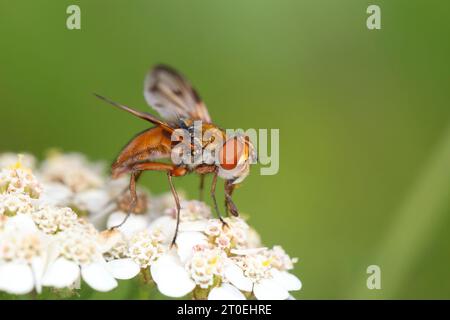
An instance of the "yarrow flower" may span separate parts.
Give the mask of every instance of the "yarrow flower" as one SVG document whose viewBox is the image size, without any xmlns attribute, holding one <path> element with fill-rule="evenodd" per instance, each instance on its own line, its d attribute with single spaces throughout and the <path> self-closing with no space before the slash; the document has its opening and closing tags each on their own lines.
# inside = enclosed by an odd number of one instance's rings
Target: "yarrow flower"
<svg viewBox="0 0 450 320">
<path fill-rule="evenodd" d="M 60 208 L 49 206 L 43 206 L 36 209 L 32 212 L 30 214 L 33 220 L 40 230 L 47 234 L 55 234 L 61 231 L 68 230 L 75 226 L 78 222 L 78 217 L 72 209 L 68 208 Z"/>
<path fill-rule="evenodd" d="M 20 161 L 14 165 L 1 169 L 0 193 L 0 290 L 15 294 L 23 294 L 35 290 L 39 293 L 43 285 L 58 288 L 73 287 L 82 279 L 93 288 L 99 291 L 109 291 L 118 285 L 116 279 L 130 279 L 139 273 L 139 266 L 128 258 L 115 257 L 106 262 L 103 254 L 111 249 L 102 242 L 102 238 L 94 226 L 85 219 L 79 217 L 70 207 L 61 207 L 46 203 L 45 199 L 40 199 L 41 189 L 40 185 L 30 169 L 24 167 Z"/>
<path fill-rule="evenodd" d="M 0 194 L 0 215 L 13 216 L 17 214 L 24 213 L 28 213 L 33 212 L 34 208 L 33 199 L 29 195 L 20 193 L 9 194 L 5 193 L 6 194 Z"/>
<path fill-rule="evenodd" d="M 169 297 L 183 297 L 190 294 L 194 299 L 291 299 L 290 292 L 302 289 L 300 280 L 291 273 L 297 260 L 292 258 L 279 245 L 272 248 L 263 247 L 258 233 L 242 218 L 228 217 L 222 221 L 213 217 L 210 207 L 203 202 L 181 196 L 180 224 L 175 246 L 171 245 L 176 225 L 176 206 L 171 193 L 155 196 L 139 186 L 137 204 L 131 206 L 127 179 L 111 180 L 105 175 L 106 169 L 99 163 L 89 162 L 82 154 L 52 153 L 40 165 L 30 156 L 14 163 L 10 154 L 0 156 L 0 291 L 16 294 L 24 294 L 34 291 L 38 293 L 45 287 L 76 289 L 85 284 L 98 291 L 112 291 L 118 284 L 117 279 L 130 279 L 141 273 L 147 278 L 146 285 L 155 284 L 160 292 Z"/>
<path fill-rule="evenodd" d="M 215 242 L 218 246 L 224 249 L 237 248 L 246 247 L 247 245 L 248 234 L 250 229 L 248 225 L 241 219 L 237 218 L 225 218 L 224 220 L 226 224 L 223 224 L 220 220 L 216 219 L 209 220 L 206 228 L 204 232 L 209 236 L 211 241 Z"/>
<path fill-rule="evenodd" d="M 13 217 L 6 217 L 2 223 L 0 235 L 0 290 L 15 294 L 24 294 L 34 290 L 40 293 L 42 286 L 41 282 L 47 255 L 47 250 L 48 241 L 43 234 L 40 233 L 30 217 L 24 214 L 19 214 Z"/>
<path fill-rule="evenodd" d="M 152 275 L 161 292 L 169 296 L 180 297 L 192 292 L 195 297 L 214 299 L 245 299 L 250 296 L 259 299 L 290 299 L 289 291 L 301 290 L 301 282 L 297 277 L 289 273 L 296 261 L 288 256 L 281 247 L 277 246 L 272 249 L 251 247 L 245 248 L 249 226 L 241 218 L 226 218 L 226 225 L 217 219 L 206 220 L 202 227 L 200 223 L 193 226 L 191 221 L 180 226 L 181 232 L 177 239 L 177 255 L 172 251 L 151 266 Z M 159 271 L 164 269 L 172 270 L 170 274 Z M 182 282 L 184 286 L 177 285 Z M 195 227 L 199 227 L 194 232 Z"/>
<path fill-rule="evenodd" d="M 263 248 L 259 250 L 252 249 L 235 251 L 235 256 L 230 258 L 230 262 L 225 269 L 225 276 L 226 280 L 239 289 L 246 292 L 252 292 L 256 298 L 264 300 L 269 299 L 289 299 L 289 291 L 301 290 L 301 283 L 299 279 L 285 270 L 277 268 L 272 262 L 272 250 Z"/>
<path fill-rule="evenodd" d="M 0 168 L 8 168 L 16 165 L 18 161 L 18 157 L 20 159 L 20 163 L 26 168 L 29 168 L 30 170 L 34 170 L 36 165 L 36 159 L 33 155 L 26 153 L 18 154 L 11 152 L 8 152 L 0 154 Z"/>
<path fill-rule="evenodd" d="M 137 233 L 130 239 L 129 244 L 128 252 L 128 256 L 140 266 L 140 268 L 147 268 L 164 252 L 164 248 L 161 244 L 161 240 L 157 233 L 151 233 L 145 230 Z"/>
<path fill-rule="evenodd" d="M 189 201 L 181 201 L 180 206 L 181 206 L 180 215 L 180 221 L 194 221 L 210 217 L 211 215 L 211 211 L 209 207 L 205 203 L 195 200 Z M 175 218 L 176 216 L 176 208 L 173 206 L 165 210 L 165 214 L 166 214 Z"/>
<path fill-rule="evenodd" d="M 19 161 L 16 165 L 6 168 L 0 170 L 0 193 L 8 193 L 6 194 L 19 193 L 26 194 L 32 198 L 38 198 L 42 190 L 41 187 L 36 178 L 31 172 L 31 170 L 22 167 L 22 165 Z"/>
<path fill-rule="evenodd" d="M 113 289 L 118 285 L 116 279 L 131 279 L 139 273 L 139 267 L 129 259 L 125 258 L 121 259 L 114 259 L 107 262 L 104 258 L 97 237 L 100 235 L 80 225 L 78 226 L 58 233 L 55 240 L 52 254 L 55 258 L 48 268 L 43 280 L 43 285 L 52 286 L 58 288 L 68 287 L 74 284 L 80 277 L 94 289 L 100 291 L 109 291 Z"/>
<path fill-rule="evenodd" d="M 224 251 L 218 248 L 212 246 L 198 245 L 193 248 L 193 253 L 186 266 L 187 269 L 195 283 L 202 289 L 206 289 L 214 284 L 215 278 L 223 276 L 223 266 L 226 259 L 226 255 Z"/>
<path fill-rule="evenodd" d="M 88 161 L 83 155 L 75 153 L 63 154 L 55 151 L 51 153 L 47 159 L 41 164 L 40 172 L 44 182 L 59 182 L 67 186 L 75 192 L 80 192 L 93 187 L 100 187 L 104 182 L 102 175 L 102 165 L 99 163 L 89 163 Z"/>
</svg>

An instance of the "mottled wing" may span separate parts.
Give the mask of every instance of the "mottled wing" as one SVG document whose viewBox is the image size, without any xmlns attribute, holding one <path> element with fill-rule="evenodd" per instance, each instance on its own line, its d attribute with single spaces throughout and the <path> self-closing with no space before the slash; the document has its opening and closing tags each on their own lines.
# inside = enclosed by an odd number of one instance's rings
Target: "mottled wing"
<svg viewBox="0 0 450 320">
<path fill-rule="evenodd" d="M 167 121 L 173 124 L 179 123 L 179 120 L 186 119 L 200 120 L 206 123 L 211 123 L 211 119 L 205 105 L 195 90 L 187 80 L 183 76 L 173 69 L 167 66 L 162 65 L 158 65 L 151 70 L 146 77 L 144 85 L 144 95 L 147 102 L 154 109 Z"/>
</svg>

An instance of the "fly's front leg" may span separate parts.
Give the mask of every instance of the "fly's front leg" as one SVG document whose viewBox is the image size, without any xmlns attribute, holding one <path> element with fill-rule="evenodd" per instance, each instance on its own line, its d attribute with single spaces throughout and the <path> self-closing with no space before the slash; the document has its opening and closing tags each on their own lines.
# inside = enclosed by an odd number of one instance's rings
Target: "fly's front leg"
<svg viewBox="0 0 450 320">
<path fill-rule="evenodd" d="M 225 206 L 227 214 L 230 212 L 233 216 L 239 216 L 239 213 L 237 208 L 232 199 L 232 194 L 236 186 L 237 185 L 233 184 L 231 180 L 227 180 L 226 182 L 225 180 L 225 189 L 224 187 L 225 193 Z"/>
<path fill-rule="evenodd" d="M 214 174 L 212 182 L 210 194 L 212 198 L 217 215 L 221 222 L 225 225 L 227 225 L 227 224 L 223 219 L 220 213 L 217 202 L 215 194 L 217 182 L 218 173 L 217 169 L 214 173 Z"/>
</svg>

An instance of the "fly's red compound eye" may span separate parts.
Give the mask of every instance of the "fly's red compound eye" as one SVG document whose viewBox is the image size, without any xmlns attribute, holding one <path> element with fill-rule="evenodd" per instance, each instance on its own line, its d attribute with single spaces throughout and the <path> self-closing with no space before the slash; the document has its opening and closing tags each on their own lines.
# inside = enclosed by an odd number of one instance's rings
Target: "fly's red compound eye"
<svg viewBox="0 0 450 320">
<path fill-rule="evenodd" d="M 221 167 L 226 170 L 230 170 L 234 169 L 237 165 L 240 159 L 243 154 L 245 148 L 244 143 L 237 138 L 232 138 L 225 142 L 219 154 L 220 164 Z"/>
</svg>

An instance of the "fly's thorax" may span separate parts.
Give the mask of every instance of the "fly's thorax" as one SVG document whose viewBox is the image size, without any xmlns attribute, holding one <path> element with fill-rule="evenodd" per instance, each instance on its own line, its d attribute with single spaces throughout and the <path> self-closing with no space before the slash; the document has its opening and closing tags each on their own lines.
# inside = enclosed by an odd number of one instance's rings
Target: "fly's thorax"
<svg viewBox="0 0 450 320">
<path fill-rule="evenodd" d="M 235 134 L 231 136 L 227 136 L 223 130 L 212 124 L 207 123 L 199 125 L 196 121 L 192 125 L 182 128 L 182 138 L 177 142 L 178 144 L 173 150 L 176 154 L 179 161 L 174 163 L 184 165 L 191 171 L 202 165 L 216 166 L 219 170 L 219 176 L 227 180 L 233 180 L 237 183 L 243 180 L 249 173 L 250 164 L 256 163 L 256 154 L 253 145 L 248 136 L 241 134 Z"/>
<path fill-rule="evenodd" d="M 224 131 L 217 127 L 211 124 L 205 124 L 202 128 L 202 162 L 205 164 L 216 164 L 216 166 L 219 162 L 219 154 L 222 147 L 226 139 L 226 135 Z"/>
<path fill-rule="evenodd" d="M 180 160 L 177 164 L 186 165 L 190 170 L 202 164 L 211 165 L 218 162 L 218 152 L 222 147 L 225 140 L 225 132 L 211 123 L 204 123 L 194 122 L 188 126 L 183 126 L 177 130 L 175 138 L 172 138 L 173 144 L 173 150 L 175 158 Z M 185 121 L 184 124 L 188 124 Z"/>
</svg>

